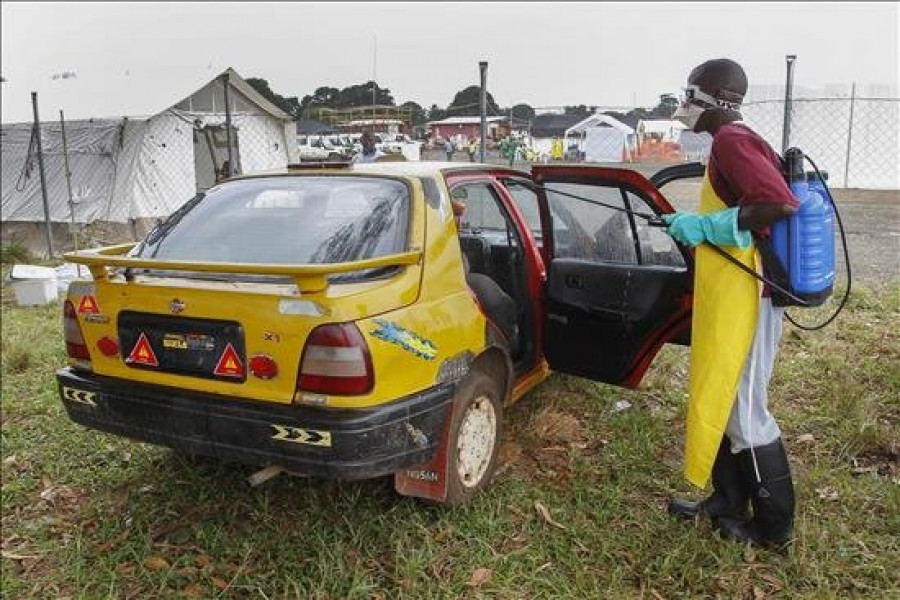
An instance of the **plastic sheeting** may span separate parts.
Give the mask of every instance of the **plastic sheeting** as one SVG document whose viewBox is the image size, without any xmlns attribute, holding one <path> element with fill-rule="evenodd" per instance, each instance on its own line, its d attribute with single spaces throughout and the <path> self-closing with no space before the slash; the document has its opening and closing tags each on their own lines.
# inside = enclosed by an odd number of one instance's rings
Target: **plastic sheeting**
<svg viewBox="0 0 900 600">
<path fill-rule="evenodd" d="M 101 221 L 123 223 L 134 220 L 166 216 L 195 194 L 197 189 L 193 138 L 195 126 L 220 125 L 225 122 L 225 114 L 183 114 L 167 111 L 145 120 L 118 119 L 69 122 L 66 127 L 75 221 L 80 224 Z M 35 146 L 29 155 L 32 126 L 24 124 L 2 126 L 2 222 L 45 220 Z M 286 128 L 292 131 L 292 125 L 266 115 L 238 114 L 233 116 L 240 164 L 245 172 L 284 168 L 291 153 L 285 137 Z M 51 222 L 69 222 L 70 215 L 59 124 L 41 124 Z"/>
</svg>

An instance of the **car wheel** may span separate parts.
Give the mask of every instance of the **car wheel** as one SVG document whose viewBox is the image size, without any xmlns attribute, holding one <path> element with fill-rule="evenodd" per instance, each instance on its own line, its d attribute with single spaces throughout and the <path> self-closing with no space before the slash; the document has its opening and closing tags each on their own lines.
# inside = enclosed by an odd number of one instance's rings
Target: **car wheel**
<svg viewBox="0 0 900 600">
<path fill-rule="evenodd" d="M 469 374 L 457 391 L 448 442 L 447 489 L 445 504 L 453 506 L 467 503 L 490 484 L 497 468 L 502 426 L 502 400 L 501 385 L 482 371 L 476 369 Z"/>
<path fill-rule="evenodd" d="M 328 161 L 333 162 L 341 161 L 343 158 L 341 154 L 335 153 L 330 153 L 327 158 Z"/>
</svg>

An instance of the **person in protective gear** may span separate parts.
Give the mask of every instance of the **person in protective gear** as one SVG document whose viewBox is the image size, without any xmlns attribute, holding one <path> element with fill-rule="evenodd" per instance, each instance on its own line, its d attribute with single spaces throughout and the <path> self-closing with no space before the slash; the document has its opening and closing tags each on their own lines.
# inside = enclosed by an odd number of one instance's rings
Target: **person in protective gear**
<svg viewBox="0 0 900 600">
<path fill-rule="evenodd" d="M 702 188 L 699 214 L 679 212 L 665 217 L 670 235 L 683 244 L 696 247 L 690 383 L 684 470 L 687 480 L 702 489 L 712 479 L 713 493 L 703 501 L 671 500 L 668 512 L 688 519 L 705 515 L 724 536 L 765 546 L 784 546 L 791 538 L 795 501 L 789 464 L 778 425 L 768 409 L 767 390 L 779 342 L 783 309 L 772 305 L 771 292 L 705 244 L 715 244 L 751 269 L 761 270 L 753 238 L 767 238 L 771 224 L 794 213 L 797 203 L 783 177 L 779 155 L 758 135 L 743 123 L 739 109 L 747 89 L 747 77 L 739 64 L 729 59 L 715 59 L 702 63 L 690 73 L 683 103 L 674 116 L 699 133 L 707 132 L 714 137 Z"/>
</svg>

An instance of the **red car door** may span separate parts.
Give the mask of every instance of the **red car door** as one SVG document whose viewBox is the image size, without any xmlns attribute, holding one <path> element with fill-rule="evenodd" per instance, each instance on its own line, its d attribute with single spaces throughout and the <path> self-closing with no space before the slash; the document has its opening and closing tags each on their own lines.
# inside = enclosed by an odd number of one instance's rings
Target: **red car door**
<svg viewBox="0 0 900 600">
<path fill-rule="evenodd" d="M 626 169 L 570 165 L 535 165 L 532 170 L 534 182 L 538 185 L 544 253 L 549 260 L 547 267 L 544 353 L 552 369 L 618 385 L 636 387 L 659 348 L 666 342 L 689 344 L 692 277 L 692 255 L 658 227 L 652 227 L 633 213 L 658 214 L 673 212 L 672 207 L 653 184 L 637 172 Z M 595 204 L 601 202 L 619 210 Z"/>
</svg>

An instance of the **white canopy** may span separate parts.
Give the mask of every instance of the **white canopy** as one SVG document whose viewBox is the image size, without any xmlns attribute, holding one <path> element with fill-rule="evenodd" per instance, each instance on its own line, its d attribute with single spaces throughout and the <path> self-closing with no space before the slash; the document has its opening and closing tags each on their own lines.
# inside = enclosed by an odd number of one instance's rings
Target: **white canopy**
<svg viewBox="0 0 900 600">
<path fill-rule="evenodd" d="M 632 128 L 611 116 L 603 114 L 593 114 L 568 128 L 565 132 L 565 138 L 574 133 L 582 133 L 590 128 L 605 125 L 612 127 L 622 132 L 626 135 L 631 135 L 635 133 Z"/>
</svg>

